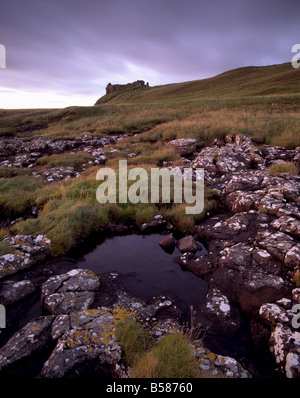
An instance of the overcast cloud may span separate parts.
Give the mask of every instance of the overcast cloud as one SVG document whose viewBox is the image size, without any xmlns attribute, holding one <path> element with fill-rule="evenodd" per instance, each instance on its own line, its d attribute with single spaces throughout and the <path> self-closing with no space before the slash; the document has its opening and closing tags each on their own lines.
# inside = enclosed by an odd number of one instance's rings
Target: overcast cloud
<svg viewBox="0 0 300 398">
<path fill-rule="evenodd" d="M 300 2 L 296 0 L 211 0 L 207 1 L 197 0 L 0 0 L 0 43 L 6 47 L 6 69 L 0 69 L 0 108 L 33 107 L 58 107 L 74 105 L 92 105 L 104 93 L 107 83 L 125 83 L 140 79 L 147 81 L 152 85 L 189 81 L 213 76 L 226 70 L 243 66 L 276 64 L 291 61 L 293 44 L 300 43 Z"/>
</svg>

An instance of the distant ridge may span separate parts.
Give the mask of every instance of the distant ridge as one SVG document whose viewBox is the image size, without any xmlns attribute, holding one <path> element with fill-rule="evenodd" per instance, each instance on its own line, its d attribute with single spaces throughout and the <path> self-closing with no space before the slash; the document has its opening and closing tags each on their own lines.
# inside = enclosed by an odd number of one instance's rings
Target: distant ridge
<svg viewBox="0 0 300 398">
<path fill-rule="evenodd" d="M 145 90 L 135 90 L 131 88 L 127 90 L 105 95 L 98 100 L 95 105 L 107 103 L 116 103 L 120 104 L 141 103 L 173 102 L 204 99 L 238 98 L 242 97 L 283 95 L 300 94 L 300 69 L 293 68 L 290 62 L 286 63 L 266 66 L 253 66 L 243 67 L 227 71 L 213 77 L 205 79 L 187 82 L 150 87 Z"/>
</svg>

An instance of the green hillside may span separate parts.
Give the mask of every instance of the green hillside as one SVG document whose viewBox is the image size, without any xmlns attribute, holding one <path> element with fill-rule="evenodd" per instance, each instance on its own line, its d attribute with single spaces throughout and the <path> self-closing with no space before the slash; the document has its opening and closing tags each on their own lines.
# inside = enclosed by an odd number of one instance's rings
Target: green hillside
<svg viewBox="0 0 300 398">
<path fill-rule="evenodd" d="M 116 103 L 120 104 L 129 103 L 149 103 L 171 101 L 180 101 L 219 98 L 236 98 L 256 96 L 266 96 L 283 95 L 300 94 L 300 71 L 292 67 L 291 63 L 283 63 L 285 64 L 257 67 L 244 67 L 228 71 L 211 78 L 188 82 L 158 86 L 140 90 L 127 90 L 106 95 L 99 99 L 95 104 L 108 103 Z"/>
<path fill-rule="evenodd" d="M 189 137 L 204 141 L 211 141 L 217 137 L 222 137 L 228 134 L 240 134 L 249 135 L 259 143 L 291 147 L 300 146 L 300 70 L 292 67 L 291 63 L 259 67 L 244 67 L 228 71 L 211 78 L 188 82 L 136 89 L 136 85 L 129 83 L 124 91 L 114 92 L 100 98 L 97 102 L 98 106 L 76 106 L 59 109 L 0 110 L 0 136 L 13 136 L 20 135 L 29 139 L 34 136 L 45 136 L 51 139 L 72 139 L 84 132 L 88 132 L 94 135 L 141 134 L 140 140 L 155 142 L 165 142 L 171 139 Z"/>
</svg>

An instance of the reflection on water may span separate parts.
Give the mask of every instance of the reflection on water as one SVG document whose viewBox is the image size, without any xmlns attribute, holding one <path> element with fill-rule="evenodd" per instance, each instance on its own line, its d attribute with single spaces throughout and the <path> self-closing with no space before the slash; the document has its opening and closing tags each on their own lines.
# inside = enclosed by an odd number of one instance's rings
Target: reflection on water
<svg viewBox="0 0 300 398">
<path fill-rule="evenodd" d="M 97 273 L 114 272 L 123 275 L 123 285 L 135 296 L 142 298 L 170 294 L 177 297 L 182 303 L 199 308 L 204 301 L 207 291 L 207 283 L 193 274 L 183 270 L 179 264 L 175 263 L 174 259 L 182 254 L 176 247 L 172 255 L 166 252 L 157 244 L 164 236 L 157 234 L 144 236 L 138 235 L 117 236 L 106 240 L 89 253 L 84 256 L 77 265 L 80 268 L 87 268 Z M 197 255 L 206 254 L 204 247 L 202 251 L 198 251 Z"/>
</svg>

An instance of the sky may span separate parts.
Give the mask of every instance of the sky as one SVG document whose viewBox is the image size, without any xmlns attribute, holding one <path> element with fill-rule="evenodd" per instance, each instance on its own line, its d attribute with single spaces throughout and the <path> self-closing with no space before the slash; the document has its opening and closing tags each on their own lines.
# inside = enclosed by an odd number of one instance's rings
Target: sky
<svg viewBox="0 0 300 398">
<path fill-rule="evenodd" d="M 76 105 L 91 106 L 103 95 L 107 84 L 124 84 L 137 80 L 143 80 L 151 86 L 196 80 L 214 76 L 227 70 L 249 65 L 258 66 L 290 62 L 293 55 L 291 51 L 293 45 L 300 42 L 300 0 L 106 0 L 0 0 L 0 43 L 5 49 L 5 68 L 0 68 L 0 108 L 59 108 Z M 0 50 L 0 67 L 4 56 Z"/>
</svg>

